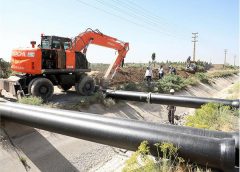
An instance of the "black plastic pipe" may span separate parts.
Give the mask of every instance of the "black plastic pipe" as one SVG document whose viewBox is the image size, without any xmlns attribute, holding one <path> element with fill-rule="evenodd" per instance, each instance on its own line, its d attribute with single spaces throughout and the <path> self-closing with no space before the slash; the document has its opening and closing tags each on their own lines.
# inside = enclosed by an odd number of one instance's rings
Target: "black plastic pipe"
<svg viewBox="0 0 240 172">
<path fill-rule="evenodd" d="M 4 105 L 14 109 L 21 108 L 28 110 L 41 111 L 39 112 L 47 113 L 51 113 L 55 114 L 56 113 L 59 115 L 74 118 L 86 120 L 93 120 L 97 122 L 105 122 L 114 125 L 128 125 L 130 126 L 134 121 L 136 127 L 143 129 L 149 129 L 157 131 L 163 131 L 179 133 L 183 133 L 193 135 L 210 137 L 219 138 L 234 138 L 235 142 L 235 146 L 238 150 L 239 148 L 239 132 L 229 132 L 213 131 L 204 129 L 200 129 L 189 127 L 170 125 L 164 124 L 160 124 L 149 122 L 143 122 L 135 120 L 118 118 L 110 117 L 105 117 L 98 114 L 88 113 L 76 112 L 72 111 L 55 109 L 49 108 L 43 108 L 38 106 L 34 106 L 23 104 L 7 102 Z"/>
<path fill-rule="evenodd" d="M 62 134 L 82 139 L 113 146 L 130 150 L 136 150 L 140 143 L 144 140 L 148 140 L 151 146 L 151 150 L 156 152 L 155 148 L 152 144 L 160 142 L 170 142 L 179 147 L 179 156 L 205 166 L 219 169 L 223 171 L 233 171 L 235 162 L 235 143 L 234 139 L 222 139 L 199 136 L 162 131 L 156 131 L 149 129 L 140 129 L 136 127 L 134 121 L 132 121 L 131 125 L 114 125 L 109 123 L 83 119 L 71 118 L 54 113 L 49 114 L 43 112 L 30 110 L 22 108 L 10 108 L 2 103 L 0 105 L 0 115 L 2 118 L 26 125 Z"/>
<path fill-rule="evenodd" d="M 190 96 L 178 96 L 163 94 L 148 93 L 142 92 L 126 91 L 116 90 L 112 90 L 106 89 L 108 90 L 104 90 L 106 97 L 108 97 L 116 99 L 134 101 L 145 102 L 157 104 L 170 105 L 185 107 L 196 108 L 198 108 L 207 103 L 219 103 L 233 107 L 238 108 L 239 108 L 239 103 L 240 103 L 238 99 L 236 100 L 219 99 L 215 98 L 192 97 Z"/>
</svg>

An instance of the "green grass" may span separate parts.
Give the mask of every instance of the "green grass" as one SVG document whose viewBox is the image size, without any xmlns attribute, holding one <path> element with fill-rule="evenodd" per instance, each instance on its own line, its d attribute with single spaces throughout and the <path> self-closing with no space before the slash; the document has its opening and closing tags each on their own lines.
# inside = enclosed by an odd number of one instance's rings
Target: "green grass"
<svg viewBox="0 0 240 172">
<path fill-rule="evenodd" d="M 205 105 L 195 111 L 194 115 L 186 117 L 186 121 L 185 125 L 188 126 L 198 128 L 208 129 L 212 130 L 229 131 L 237 130 L 238 128 L 238 123 L 236 123 L 239 119 L 239 111 L 235 109 L 232 109 L 228 106 L 226 106 L 219 104 L 214 103 L 210 103 Z"/>
<path fill-rule="evenodd" d="M 31 96 L 27 97 L 24 97 L 18 100 L 18 103 L 26 104 L 40 106 L 43 104 L 43 100 L 39 97 Z"/>
</svg>

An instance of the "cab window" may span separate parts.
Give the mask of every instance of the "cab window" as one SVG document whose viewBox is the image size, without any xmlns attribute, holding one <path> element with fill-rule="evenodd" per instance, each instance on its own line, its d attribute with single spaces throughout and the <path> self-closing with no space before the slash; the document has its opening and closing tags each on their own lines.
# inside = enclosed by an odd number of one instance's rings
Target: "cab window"
<svg viewBox="0 0 240 172">
<path fill-rule="evenodd" d="M 55 39 L 52 43 L 52 48 L 59 49 L 60 49 L 60 41 L 55 41 Z"/>
<path fill-rule="evenodd" d="M 41 47 L 44 49 L 50 49 L 50 44 L 48 39 L 44 39 L 43 41 L 42 39 L 42 43 Z"/>
<path fill-rule="evenodd" d="M 64 42 L 64 50 L 69 49 L 70 45 L 70 42 Z"/>
</svg>

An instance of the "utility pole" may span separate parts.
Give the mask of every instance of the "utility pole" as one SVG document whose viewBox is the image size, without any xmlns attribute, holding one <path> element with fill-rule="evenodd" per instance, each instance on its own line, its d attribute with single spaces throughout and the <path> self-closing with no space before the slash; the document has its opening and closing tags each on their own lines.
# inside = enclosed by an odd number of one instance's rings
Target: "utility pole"
<svg viewBox="0 0 240 172">
<path fill-rule="evenodd" d="M 196 42 L 198 42 L 197 37 L 198 39 L 198 33 L 196 32 L 191 34 L 193 35 L 192 39 L 193 37 L 192 43 L 193 41 L 193 61 L 195 61 L 196 47 Z"/>
<path fill-rule="evenodd" d="M 224 65 L 223 65 L 225 69 L 226 63 L 227 51 L 227 49 L 224 49 L 225 58 L 224 59 Z"/>
<path fill-rule="evenodd" d="M 236 55 L 234 55 L 234 68 L 236 66 L 235 61 L 236 63 Z"/>
</svg>

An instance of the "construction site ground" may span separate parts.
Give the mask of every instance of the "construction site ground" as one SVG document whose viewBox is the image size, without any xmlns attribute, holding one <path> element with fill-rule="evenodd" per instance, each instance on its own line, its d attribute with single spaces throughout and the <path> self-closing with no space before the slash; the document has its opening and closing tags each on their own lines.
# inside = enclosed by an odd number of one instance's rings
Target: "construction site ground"
<svg viewBox="0 0 240 172">
<path fill-rule="evenodd" d="M 0 141 L 0 157 L 1 171 L 51 171 L 55 172 L 64 171 L 120 171 L 125 161 L 132 152 L 96 143 L 74 138 L 54 133 L 25 126 L 10 122 L 2 121 L 3 126 L 1 130 Z M 117 117 L 122 118 L 129 118 L 139 120 L 150 121 L 160 123 L 167 123 L 167 113 L 166 106 L 163 105 L 124 101 L 120 101 L 112 107 L 108 108 L 100 104 L 94 104 L 86 108 L 81 108 L 82 112 L 96 113 L 100 115 Z M 231 77 L 214 79 L 213 85 L 210 85 L 201 83 L 197 86 L 191 86 L 186 90 L 176 93 L 178 95 L 196 96 L 205 97 L 226 97 L 226 88 L 239 81 L 239 77 L 235 75 Z M 61 105 L 69 105 L 80 100 L 80 97 L 72 90 L 64 92 L 55 87 L 54 95 L 50 103 Z M 137 73 L 134 68 L 130 73 L 124 73 L 116 75 L 115 84 L 119 84 L 119 82 L 123 82 L 124 78 L 120 79 L 116 77 L 124 77 L 138 83 L 142 78 L 139 73 L 133 76 L 132 74 Z M 195 109 L 177 107 L 176 115 L 181 116 L 187 115 L 192 113 Z M 14 98 L 9 97 L 7 98 L 0 98 L 1 101 L 14 101 Z M 141 73 L 145 72 L 143 69 L 139 69 Z M 181 120 L 177 123 L 181 124 Z"/>
</svg>

